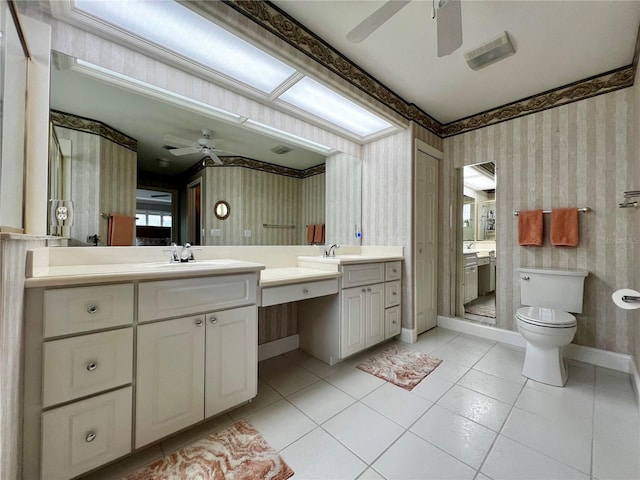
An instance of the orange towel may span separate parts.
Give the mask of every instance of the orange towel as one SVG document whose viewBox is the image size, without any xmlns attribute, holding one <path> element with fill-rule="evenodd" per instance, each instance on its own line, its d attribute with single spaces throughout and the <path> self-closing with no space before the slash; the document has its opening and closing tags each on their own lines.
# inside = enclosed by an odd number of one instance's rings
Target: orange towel
<svg viewBox="0 0 640 480">
<path fill-rule="evenodd" d="M 129 246 L 133 245 L 135 225 L 135 217 L 114 214 L 109 216 L 108 223 L 108 240 L 107 245 L 112 246 Z"/>
<path fill-rule="evenodd" d="M 325 225 L 323 224 L 316 224 L 315 227 L 314 242 L 312 243 L 319 244 L 324 244 L 325 242 Z"/>
<path fill-rule="evenodd" d="M 520 211 L 518 215 L 518 241 L 521 246 L 543 246 L 543 214 L 541 209 L 537 210 Z"/>
<path fill-rule="evenodd" d="M 579 236 L 578 219 L 578 212 L 577 208 L 562 208 L 560 209 L 553 209 L 551 215 L 550 237 L 552 245 L 559 246 L 577 247 Z"/>
<path fill-rule="evenodd" d="M 309 245 L 314 243 L 315 229 L 315 225 L 313 224 L 309 224 L 311 225 L 307 225 L 307 230 L 306 241 Z"/>
</svg>

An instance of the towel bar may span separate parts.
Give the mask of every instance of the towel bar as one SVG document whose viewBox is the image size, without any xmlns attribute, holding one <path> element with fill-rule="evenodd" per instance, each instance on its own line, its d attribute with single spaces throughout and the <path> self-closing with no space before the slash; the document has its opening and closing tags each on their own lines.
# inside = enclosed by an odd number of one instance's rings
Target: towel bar
<svg viewBox="0 0 640 480">
<path fill-rule="evenodd" d="M 580 207 L 582 208 L 577 208 L 578 212 L 584 213 L 589 212 L 592 210 L 590 207 Z M 544 214 L 548 214 L 552 213 L 552 210 L 543 210 L 542 213 Z M 517 210 L 513 212 L 514 216 L 518 216 L 519 215 L 519 211 Z"/>
</svg>

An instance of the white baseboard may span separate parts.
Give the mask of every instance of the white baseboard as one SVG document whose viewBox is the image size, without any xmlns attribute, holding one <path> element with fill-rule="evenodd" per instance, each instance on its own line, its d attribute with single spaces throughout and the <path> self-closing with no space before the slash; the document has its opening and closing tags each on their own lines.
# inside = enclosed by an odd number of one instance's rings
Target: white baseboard
<svg viewBox="0 0 640 480">
<path fill-rule="evenodd" d="M 402 327 L 401 331 L 400 340 L 401 341 L 407 343 L 415 343 L 417 340 L 417 334 L 415 329 L 410 329 Z"/>
<path fill-rule="evenodd" d="M 258 361 L 262 361 L 299 348 L 299 335 L 297 334 L 263 344 L 258 346 Z"/>
<path fill-rule="evenodd" d="M 640 392 L 640 379 L 632 356 L 574 344 L 569 344 L 563 351 L 565 358 L 571 359 L 618 371 L 631 374 L 637 393 Z M 438 327 L 445 328 L 516 346 L 525 347 L 526 342 L 519 332 L 475 323 L 451 317 L 438 316 L 437 323 Z"/>
<path fill-rule="evenodd" d="M 638 405 L 640 411 L 640 374 L 636 366 L 635 362 L 632 358 L 631 364 L 630 373 L 635 395 L 636 395 L 636 401 Z"/>
<path fill-rule="evenodd" d="M 507 330 L 454 318 L 442 316 L 437 316 L 437 326 L 440 327 L 485 338 L 503 343 L 520 347 L 525 347 L 526 343 L 524 339 L 518 332 Z"/>
</svg>

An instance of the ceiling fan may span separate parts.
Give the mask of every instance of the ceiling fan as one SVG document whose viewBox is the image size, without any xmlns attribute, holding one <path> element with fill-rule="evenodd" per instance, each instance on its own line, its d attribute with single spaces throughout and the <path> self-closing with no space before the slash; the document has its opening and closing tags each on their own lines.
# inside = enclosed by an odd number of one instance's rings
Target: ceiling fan
<svg viewBox="0 0 640 480">
<path fill-rule="evenodd" d="M 449 55 L 462 45 L 462 33 L 461 0 L 432 0 L 432 19 L 436 19 L 437 29 L 437 51 L 438 57 Z M 360 43 L 409 3 L 412 0 L 391 0 L 384 3 L 381 7 L 366 18 L 347 34 L 346 38 L 353 43 Z"/>
<path fill-rule="evenodd" d="M 217 165 L 222 165 L 222 161 L 217 154 L 225 154 L 236 155 L 235 153 L 222 150 L 217 148 L 217 142 L 223 139 L 217 139 L 211 138 L 213 132 L 209 129 L 201 129 L 202 138 L 193 141 L 172 135 L 164 135 L 163 138 L 165 145 L 170 147 L 175 146 L 185 146 L 181 148 L 170 148 L 168 149 L 171 154 L 177 156 L 187 155 L 197 153 L 201 153 L 210 157 Z"/>
</svg>

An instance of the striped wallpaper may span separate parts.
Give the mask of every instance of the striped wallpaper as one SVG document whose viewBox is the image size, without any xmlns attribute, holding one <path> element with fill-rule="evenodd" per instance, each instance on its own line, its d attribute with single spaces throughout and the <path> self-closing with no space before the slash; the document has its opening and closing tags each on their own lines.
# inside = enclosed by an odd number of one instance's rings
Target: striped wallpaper
<svg viewBox="0 0 640 480">
<path fill-rule="evenodd" d="M 362 160 L 351 155 L 340 153 L 327 158 L 326 165 L 326 243 L 331 244 L 335 243 L 339 245 L 359 245 L 360 243 L 355 236 L 355 227 L 361 223 L 362 200 L 361 194 L 362 178 Z"/>
<path fill-rule="evenodd" d="M 513 315 L 519 304 L 519 280 L 515 269 L 519 266 L 579 268 L 590 271 L 585 283 L 584 312 L 578 316 L 578 328 L 575 343 L 607 350 L 626 353 L 631 351 L 632 316 L 615 306 L 609 297 L 614 290 L 629 285 L 633 259 L 633 250 L 637 248 L 637 212 L 633 209 L 618 209 L 623 191 L 639 188 L 635 143 L 634 93 L 632 89 L 625 89 L 502 123 L 444 140 L 445 163 L 450 167 L 445 176 L 452 174 L 451 168 L 491 161 L 495 161 L 497 178 L 497 325 L 502 328 L 515 329 Z M 580 215 L 580 245 L 576 248 L 559 248 L 550 245 L 547 232 L 544 247 L 520 247 L 517 243 L 517 218 L 513 214 L 514 210 L 591 206 L 593 212 Z M 439 274 L 444 284 L 449 278 L 451 268 L 445 265 Z M 441 314 L 453 314 L 441 303 Z M 448 213 L 441 207 L 441 219 Z M 440 221 L 445 230 L 449 223 Z"/>
<path fill-rule="evenodd" d="M 100 245 L 107 245 L 107 220 L 101 217 L 100 213 L 115 213 L 125 215 L 135 215 L 135 198 L 137 169 L 136 162 L 136 153 L 115 143 L 96 135 L 58 126 L 55 128 L 59 138 L 69 140 L 71 144 L 71 188 L 70 197 L 74 204 L 74 223 L 71 228 L 70 245 L 82 245 L 87 243 L 87 237 L 97 233 L 100 237 Z"/>
<path fill-rule="evenodd" d="M 293 245 L 306 243 L 306 233 L 305 226 L 309 223 L 324 223 L 324 173 L 303 179 L 269 173 L 241 167 L 214 167 L 204 169 L 204 217 L 205 245 Z M 226 200 L 230 205 L 231 214 L 224 220 L 218 220 L 213 213 L 213 207 L 218 200 Z M 264 228 L 264 223 L 279 225 L 293 225 L 295 228 Z M 219 236 L 212 235 L 211 229 L 221 230 Z M 251 237 L 245 237 L 245 230 L 251 230 Z"/>
</svg>

